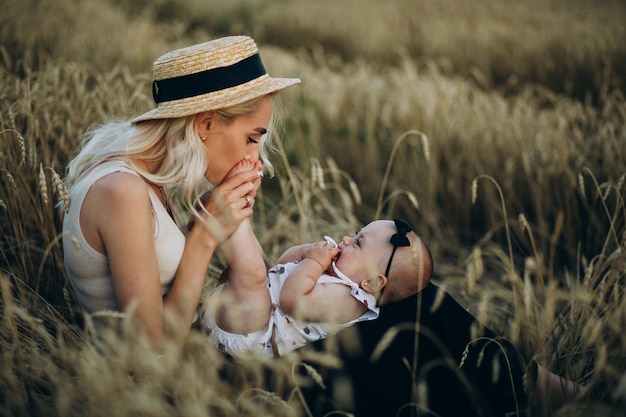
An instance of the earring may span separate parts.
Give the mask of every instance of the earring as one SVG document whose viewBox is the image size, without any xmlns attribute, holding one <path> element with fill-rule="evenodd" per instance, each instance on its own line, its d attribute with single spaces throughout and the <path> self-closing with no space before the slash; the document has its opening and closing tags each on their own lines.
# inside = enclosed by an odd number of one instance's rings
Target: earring
<svg viewBox="0 0 626 417">
<path fill-rule="evenodd" d="M 207 137 L 200 137 L 200 138 L 203 142 L 206 141 Z"/>
</svg>

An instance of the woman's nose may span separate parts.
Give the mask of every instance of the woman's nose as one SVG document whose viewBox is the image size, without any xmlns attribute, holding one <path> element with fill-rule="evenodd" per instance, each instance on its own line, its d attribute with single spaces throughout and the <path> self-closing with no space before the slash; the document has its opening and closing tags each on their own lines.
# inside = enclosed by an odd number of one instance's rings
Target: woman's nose
<svg viewBox="0 0 626 417">
<path fill-rule="evenodd" d="M 246 158 L 248 158 L 254 160 L 259 160 L 260 151 L 259 150 L 259 146 L 255 146 L 253 150 L 252 149 L 247 151 Z"/>
</svg>

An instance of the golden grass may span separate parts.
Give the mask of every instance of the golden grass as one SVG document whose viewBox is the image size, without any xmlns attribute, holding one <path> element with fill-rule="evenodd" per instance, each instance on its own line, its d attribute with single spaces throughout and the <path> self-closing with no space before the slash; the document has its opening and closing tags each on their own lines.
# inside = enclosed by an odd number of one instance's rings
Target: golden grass
<svg viewBox="0 0 626 417">
<path fill-rule="evenodd" d="M 169 49 L 221 34 L 248 32 L 258 41 L 271 74 L 302 77 L 302 86 L 284 91 L 285 122 L 281 154 L 275 157 L 279 176 L 265 181 L 254 223 L 269 264 L 292 243 L 348 234 L 375 217 L 403 216 L 413 223 L 436 255 L 436 279 L 484 322 L 517 343 L 523 351 L 559 373 L 591 385 L 589 398 L 562 412 L 568 415 L 618 415 L 626 410 L 625 268 L 626 216 L 624 180 L 626 175 L 625 26 L 626 8 L 621 1 L 533 1 L 513 4 L 500 0 L 472 3 L 453 0 L 434 2 L 357 0 L 308 2 L 271 0 L 207 2 L 33 1 L 9 0 L 0 19 L 0 108 L 0 415 L 260 415 L 309 415 L 316 407 L 303 405 L 298 388 L 319 378 L 294 357 L 268 364 L 227 362 L 195 332 L 160 360 L 142 341 L 128 335 L 129 324 L 122 318 L 108 318 L 119 323 L 120 332 L 101 335 L 99 344 L 92 340 L 93 327 L 78 313 L 63 267 L 59 232 L 63 212 L 56 204 L 68 198 L 60 180 L 82 133 L 90 124 L 135 115 L 151 107 L 149 66 L 154 58 Z M 222 260 L 213 262 L 207 285 L 218 275 Z M 308 359 L 336 367 L 331 355 Z"/>
</svg>

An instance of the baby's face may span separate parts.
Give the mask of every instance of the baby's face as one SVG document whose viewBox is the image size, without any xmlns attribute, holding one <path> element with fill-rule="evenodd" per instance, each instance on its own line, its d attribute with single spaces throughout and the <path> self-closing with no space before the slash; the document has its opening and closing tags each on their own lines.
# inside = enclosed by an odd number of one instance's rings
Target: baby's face
<svg viewBox="0 0 626 417">
<path fill-rule="evenodd" d="M 390 238 L 396 231 L 393 221 L 387 220 L 379 220 L 369 224 L 353 237 L 344 236 L 339 245 L 341 251 L 336 263 L 337 268 L 353 280 L 359 282 L 380 274 L 384 274 L 384 266 L 393 249 L 393 245 L 390 242 Z"/>
</svg>

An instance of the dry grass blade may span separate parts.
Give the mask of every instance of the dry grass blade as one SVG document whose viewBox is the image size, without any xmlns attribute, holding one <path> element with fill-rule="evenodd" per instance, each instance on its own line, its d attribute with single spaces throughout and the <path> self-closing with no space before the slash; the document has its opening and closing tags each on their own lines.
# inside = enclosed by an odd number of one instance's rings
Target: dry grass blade
<svg viewBox="0 0 626 417">
<path fill-rule="evenodd" d="M 409 137 L 416 135 L 422 139 L 422 143 L 424 155 L 427 162 L 430 160 L 430 148 L 428 145 L 428 140 L 425 134 L 417 130 L 412 130 L 405 132 L 396 139 L 387 162 L 387 166 L 384 173 L 380 189 L 378 200 L 376 207 L 376 212 L 374 216 L 374 220 L 380 218 L 381 213 L 387 199 L 383 199 L 383 196 L 386 190 L 386 186 L 389 179 L 395 156 L 401 144 Z"/>
</svg>

